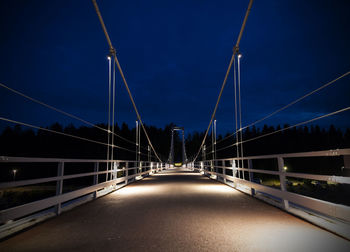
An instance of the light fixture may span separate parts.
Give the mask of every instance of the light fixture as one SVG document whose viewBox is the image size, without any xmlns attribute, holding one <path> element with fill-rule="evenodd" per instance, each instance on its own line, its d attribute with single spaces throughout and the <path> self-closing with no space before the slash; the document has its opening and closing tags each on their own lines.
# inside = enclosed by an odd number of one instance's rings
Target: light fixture
<svg viewBox="0 0 350 252">
<path fill-rule="evenodd" d="M 242 56 L 242 54 L 240 52 L 238 55 L 239 60 Z"/>
</svg>

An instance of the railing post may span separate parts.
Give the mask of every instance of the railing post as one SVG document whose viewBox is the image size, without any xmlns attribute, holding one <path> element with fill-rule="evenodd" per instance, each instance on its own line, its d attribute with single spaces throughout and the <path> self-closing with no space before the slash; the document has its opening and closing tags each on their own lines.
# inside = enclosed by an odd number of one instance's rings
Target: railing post
<svg viewBox="0 0 350 252">
<path fill-rule="evenodd" d="M 223 168 L 222 169 L 223 177 L 223 181 L 226 185 L 227 180 L 226 182 L 226 160 L 222 162 L 222 166 Z"/>
<path fill-rule="evenodd" d="M 114 176 L 113 174 L 113 179 L 118 179 L 118 171 L 120 168 L 120 162 L 116 162 L 115 165 L 115 167 L 113 168 L 115 168 L 113 172 Z"/>
<path fill-rule="evenodd" d="M 241 176 L 244 181 L 245 179 L 245 172 L 246 171 L 242 170 L 241 171 L 242 176 Z M 239 168 L 244 168 L 244 161 L 245 160 L 241 159 L 241 163 L 242 167 Z"/>
<path fill-rule="evenodd" d="M 126 180 L 125 178 L 125 184 L 128 184 L 128 180 L 129 172 L 128 173 L 129 169 L 128 171 L 129 165 L 129 164 L 127 161 L 125 165 L 126 173 L 125 171 L 125 176 Z"/>
<path fill-rule="evenodd" d="M 248 168 L 249 172 L 248 170 L 249 177 L 249 181 L 252 182 L 254 178 L 252 177 L 254 177 L 253 172 L 249 171 L 253 168 L 252 160 L 250 159 L 246 160 L 248 161 Z M 254 196 L 255 194 L 255 189 L 251 187 L 251 195 Z"/>
<path fill-rule="evenodd" d="M 113 184 L 113 188 L 116 189 L 117 189 L 117 181 L 116 181 L 118 178 L 118 169 L 120 169 L 120 162 L 114 162 L 113 167 L 112 176 L 111 180 L 115 180 L 115 182 Z"/>
<path fill-rule="evenodd" d="M 57 175 L 59 178 L 56 183 L 56 197 L 62 194 L 63 188 L 63 184 L 64 166 L 64 162 L 59 162 L 58 165 Z M 61 211 L 61 202 L 59 202 L 55 207 L 55 211 L 57 215 L 60 215 Z"/>
<path fill-rule="evenodd" d="M 232 171 L 232 175 L 235 179 L 237 176 L 236 161 L 237 160 L 232 160 L 231 163 Z M 233 185 L 235 189 L 237 186 L 234 178 L 233 181 Z"/>
<path fill-rule="evenodd" d="M 284 159 L 282 157 L 278 157 L 278 168 L 280 173 L 279 177 L 280 179 L 280 183 L 281 191 L 287 191 L 286 186 L 286 180 L 284 166 Z M 288 209 L 289 207 L 289 202 L 283 198 L 282 201 L 284 209 Z"/>
<path fill-rule="evenodd" d="M 99 184 L 98 183 L 98 174 L 95 174 L 93 177 L 93 185 Z M 99 172 L 99 163 L 97 162 L 95 163 L 94 164 L 94 172 L 97 173 Z M 97 196 L 97 191 L 95 190 L 93 197 L 96 198 Z"/>
<path fill-rule="evenodd" d="M 109 168 L 111 165 L 111 164 L 107 159 L 106 166 L 106 183 L 108 180 Z"/>
<path fill-rule="evenodd" d="M 233 177 L 235 177 L 239 178 L 239 170 L 237 170 L 237 165 L 239 161 L 238 160 L 232 160 L 232 167 L 233 171 L 232 169 L 233 175 Z M 237 161 L 237 164 L 236 162 Z"/>
</svg>

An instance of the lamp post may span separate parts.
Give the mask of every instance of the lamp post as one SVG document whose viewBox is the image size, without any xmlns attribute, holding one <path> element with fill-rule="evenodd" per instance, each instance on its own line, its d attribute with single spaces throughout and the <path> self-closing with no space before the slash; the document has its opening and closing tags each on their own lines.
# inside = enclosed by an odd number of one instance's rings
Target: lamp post
<svg viewBox="0 0 350 252">
<path fill-rule="evenodd" d="M 110 116 L 111 98 L 111 56 L 109 55 L 107 56 L 108 64 L 108 124 L 107 128 L 108 127 L 107 131 L 108 139 L 107 144 L 108 142 L 107 149 L 107 161 L 109 160 L 110 160 Z M 111 165 L 107 162 L 107 166 L 106 170 L 108 171 L 110 166 Z M 106 182 L 108 179 L 108 173 L 106 175 Z"/>
<path fill-rule="evenodd" d="M 240 61 L 242 57 L 242 53 L 238 53 L 237 59 L 238 58 L 237 70 L 238 74 L 237 73 L 238 89 L 238 98 L 239 118 L 239 132 L 238 132 L 240 136 L 240 157 L 242 158 L 241 161 L 241 168 L 245 168 L 242 166 L 244 165 L 243 156 L 243 142 L 242 144 L 243 138 L 242 126 L 241 101 L 241 97 L 240 78 Z M 242 171 L 242 176 L 244 180 L 244 171 Z"/>
<path fill-rule="evenodd" d="M 136 126 L 135 130 L 136 136 L 136 155 L 135 160 L 137 163 L 138 159 L 138 138 L 139 140 L 138 136 L 139 130 L 138 131 L 139 124 L 138 126 L 138 121 L 136 121 Z"/>
</svg>

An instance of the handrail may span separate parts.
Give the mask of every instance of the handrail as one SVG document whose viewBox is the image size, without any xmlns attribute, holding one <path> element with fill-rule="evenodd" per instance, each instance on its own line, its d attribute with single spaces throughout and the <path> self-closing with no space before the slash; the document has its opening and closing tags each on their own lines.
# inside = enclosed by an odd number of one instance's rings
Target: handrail
<svg viewBox="0 0 350 252">
<path fill-rule="evenodd" d="M 28 162 L 37 163 L 55 163 L 59 162 L 80 163 L 88 163 L 97 162 L 102 163 L 123 162 L 137 162 L 139 161 L 129 160 L 115 160 L 95 159 L 79 159 L 59 158 L 47 158 L 27 157 L 16 157 L 4 156 L 0 156 L 0 163 L 4 163 L 17 162 L 24 163 Z M 144 163 L 149 161 L 140 161 Z"/>
<path fill-rule="evenodd" d="M 118 189 L 138 179 L 141 179 L 153 173 L 166 169 L 168 166 L 164 163 L 145 161 L 121 160 L 78 159 L 42 158 L 0 156 L 0 163 L 18 163 L 22 164 L 49 163 L 57 163 L 57 176 L 13 181 L 0 182 L 0 190 L 23 186 L 33 185 L 51 182 L 56 182 L 56 195 L 51 197 L 24 204 L 6 209 L 0 211 L 0 224 L 11 223 L 16 220 L 39 211 L 54 207 L 50 213 L 55 212 L 58 216 L 64 208 L 63 203 L 81 198 L 83 196 L 91 195 L 88 200 L 94 199 Z M 64 180 L 88 177 L 93 177 L 92 185 L 89 185 L 71 192 L 63 193 Z M 63 170 L 70 170 L 68 163 L 80 163 L 81 165 L 90 164 L 94 164 L 94 171 L 89 171 L 76 174 L 65 175 Z M 104 170 L 100 170 L 100 164 L 110 163 L 112 168 L 110 169 L 105 165 Z M 99 175 L 107 174 L 103 180 L 99 182 Z M 0 238 L 3 237 L 2 230 L 0 227 Z M 31 221 L 29 217 L 28 221 Z"/>
<path fill-rule="evenodd" d="M 265 155 L 257 156 L 248 156 L 241 158 L 235 158 L 221 159 L 217 159 L 217 161 L 238 160 L 242 160 L 263 159 L 271 159 L 279 157 L 286 158 L 307 157 L 311 157 L 332 156 L 337 156 L 350 155 L 350 148 L 346 149 L 342 149 L 328 150 L 321 151 L 303 152 L 294 153 L 280 154 Z"/>
<path fill-rule="evenodd" d="M 347 175 L 339 176 L 339 174 L 325 175 L 286 171 L 284 164 L 285 159 L 307 157 L 343 157 L 344 161 L 344 169 L 350 171 L 350 149 L 338 149 L 331 150 L 308 152 L 281 154 L 254 156 L 247 156 L 243 158 L 234 158 L 210 160 L 197 162 L 192 163 L 192 167 L 210 177 L 251 195 L 275 205 L 291 213 L 300 215 L 294 211 L 296 209 L 314 214 L 336 219 L 343 223 L 350 225 L 350 207 L 346 205 L 334 203 L 326 200 L 323 200 L 293 192 L 287 190 L 287 184 L 288 178 L 294 178 L 329 182 L 350 185 L 350 177 Z M 254 174 L 260 173 L 278 176 L 280 188 L 272 187 L 261 184 L 256 180 L 254 180 Z M 276 159 L 278 170 L 272 170 L 267 167 L 263 169 L 254 169 L 252 160 L 259 160 L 270 159 Z M 340 235 L 348 237 L 340 231 Z M 237 162 L 240 160 L 246 160 L 246 162 Z M 339 233 L 338 231 L 333 231 Z"/>
</svg>

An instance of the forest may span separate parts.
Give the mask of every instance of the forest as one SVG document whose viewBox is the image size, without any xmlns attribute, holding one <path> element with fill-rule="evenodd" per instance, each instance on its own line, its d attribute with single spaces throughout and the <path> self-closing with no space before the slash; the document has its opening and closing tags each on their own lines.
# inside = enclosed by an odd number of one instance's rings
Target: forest
<svg viewBox="0 0 350 252">
<path fill-rule="evenodd" d="M 18 125 L 4 129 L 0 136 L 0 156 L 37 157 L 74 158 L 106 159 L 107 146 L 105 145 L 74 138 L 40 129 L 38 130 L 26 129 Z M 344 131 L 338 129 L 331 125 L 327 128 L 322 128 L 317 125 L 311 125 L 283 130 L 274 134 L 243 143 L 244 156 L 312 151 L 345 148 L 350 148 L 350 128 Z M 135 128 L 131 128 L 123 122 L 120 126 L 116 124 L 114 144 L 124 149 L 114 148 L 114 158 L 121 160 L 135 160 L 136 156 L 135 137 Z M 107 133 L 99 128 L 108 128 L 103 124 L 97 124 L 98 128 L 85 126 L 77 127 L 71 124 L 65 127 L 58 123 L 54 123 L 46 129 L 100 142 L 107 143 Z M 145 125 L 147 131 L 154 147 L 163 161 L 167 160 L 169 155 L 171 138 L 171 129 L 176 125 L 171 123 L 162 128 Z M 236 156 L 236 149 L 233 145 L 237 139 L 228 132 L 226 135 L 217 135 L 217 158 L 227 158 Z M 192 160 L 197 153 L 205 132 L 194 132 L 186 134 L 186 151 L 188 159 Z M 244 130 L 242 136 L 244 141 L 262 136 L 275 131 L 281 130 L 281 126 L 276 127 L 265 125 L 261 128 L 251 127 Z M 141 160 L 147 160 L 147 140 L 144 134 L 141 130 Z M 175 161 L 181 162 L 181 138 L 176 134 L 175 141 Z M 211 159 L 212 136 L 210 131 L 206 140 L 206 159 Z M 201 160 L 203 156 L 201 152 L 197 160 Z M 153 152 L 151 160 L 156 160 Z M 290 126 L 284 125 L 282 129 Z"/>
</svg>

